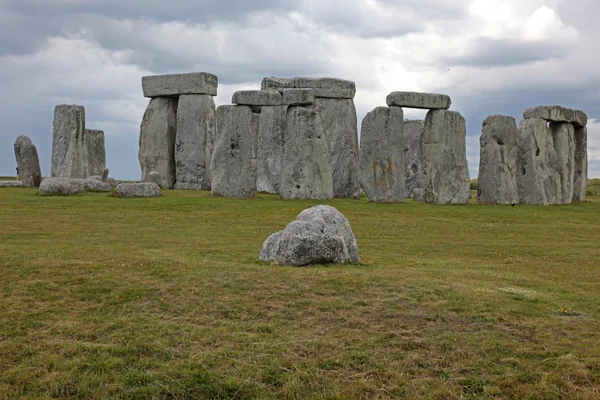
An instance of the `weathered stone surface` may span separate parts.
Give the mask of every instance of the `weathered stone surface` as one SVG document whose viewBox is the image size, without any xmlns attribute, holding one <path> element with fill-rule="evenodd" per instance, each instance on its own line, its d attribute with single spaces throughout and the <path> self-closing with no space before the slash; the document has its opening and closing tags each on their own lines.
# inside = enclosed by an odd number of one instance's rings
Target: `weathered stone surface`
<svg viewBox="0 0 600 400">
<path fill-rule="evenodd" d="M 325 132 L 328 139 L 331 156 L 331 163 L 333 178 L 334 197 L 345 198 L 358 198 L 360 193 L 360 177 L 358 161 L 359 155 L 356 108 L 352 99 L 346 99 L 316 98 L 315 107 L 319 111 Z"/>
<path fill-rule="evenodd" d="M 578 127 L 586 127 L 588 118 L 584 111 L 579 110 L 575 110 L 556 105 L 552 106 L 538 106 L 529 108 L 524 112 L 523 117 L 525 119 L 542 119 L 553 122 L 565 122 L 572 123 Z"/>
<path fill-rule="evenodd" d="M 282 102 L 283 105 L 310 105 L 314 104 L 315 100 L 315 93 L 313 89 L 283 89 L 282 91 L 283 95 Z"/>
<path fill-rule="evenodd" d="M 356 86 L 354 82 L 335 78 L 307 78 L 303 77 L 289 78 L 268 77 L 263 79 L 261 86 L 261 90 L 273 90 L 299 88 L 314 89 L 315 97 L 326 98 L 353 99 L 356 92 Z"/>
<path fill-rule="evenodd" d="M 102 172 L 101 179 L 102 181 L 106 182 L 109 178 L 109 170 L 108 168 L 104 168 Z"/>
<path fill-rule="evenodd" d="M 422 138 L 422 155 L 421 159 L 422 169 L 422 187 L 424 191 L 424 198 L 427 203 L 442 204 L 467 204 L 470 196 L 470 180 L 466 154 L 466 128 L 465 119 L 457 112 L 442 110 L 430 110 L 426 116 Z"/>
<path fill-rule="evenodd" d="M 588 168 L 587 139 L 587 128 L 581 127 L 575 129 L 575 158 L 573 194 L 573 201 L 585 201 L 587 188 Z"/>
<path fill-rule="evenodd" d="M 105 182 L 95 179 L 88 178 L 88 179 L 83 180 L 84 190 L 94 192 L 111 192 L 112 190 L 112 185 L 107 182 Z"/>
<path fill-rule="evenodd" d="M 154 98 L 155 97 L 177 97 L 181 95 L 192 94 L 205 94 L 213 96 L 217 96 L 218 79 L 215 75 L 208 73 L 201 72 L 199 73 L 191 73 L 162 75 L 148 76 L 142 77 L 142 86 L 144 97 Z"/>
<path fill-rule="evenodd" d="M 552 122 L 550 128 L 554 149 L 556 153 L 557 169 L 561 184 L 561 194 L 559 194 L 562 204 L 571 204 L 574 192 L 573 188 L 575 176 L 575 131 L 572 123 L 556 123 Z"/>
<path fill-rule="evenodd" d="M 288 106 L 277 106 L 275 107 L 264 107 L 260 115 L 258 138 L 257 159 L 257 191 L 262 192 L 275 194 L 280 193 L 281 163 L 283 152 L 287 113 Z"/>
<path fill-rule="evenodd" d="M 299 107 L 290 107 L 287 112 L 286 129 L 284 139 L 284 148 L 281 166 L 280 192 L 283 199 L 333 199 L 333 187 L 330 151 L 327 138 L 324 131 L 320 115 L 316 110 Z"/>
<path fill-rule="evenodd" d="M 14 150 L 20 179 L 25 187 L 39 187 L 42 178 L 39 159 L 37 149 L 28 136 L 20 135 L 16 140 L 14 144 Z"/>
<path fill-rule="evenodd" d="M 253 196 L 256 189 L 256 153 L 258 130 L 258 121 L 261 114 L 254 114 L 249 106 L 220 106 L 217 110 L 217 135 L 214 152 L 211 163 L 212 184 L 211 189 L 213 195 L 217 196 L 242 198 Z"/>
<path fill-rule="evenodd" d="M 480 140 L 480 158 L 478 182 L 477 201 L 480 204 L 516 204 L 518 201 L 516 181 L 517 145 L 517 125 L 514 117 L 498 115 L 493 115 L 486 118 L 482 124 L 482 134 Z"/>
<path fill-rule="evenodd" d="M 162 192 L 160 188 L 157 184 L 150 182 L 144 182 L 140 183 L 122 183 L 118 185 L 115 190 L 115 194 L 117 197 L 130 198 L 145 198 L 158 197 L 162 196 Z"/>
<path fill-rule="evenodd" d="M 176 180 L 175 189 L 210 190 L 210 161 L 214 145 L 214 138 L 216 134 L 216 120 L 214 98 L 209 95 L 184 95 L 179 98 L 177 114 L 177 130 L 175 147 Z"/>
<path fill-rule="evenodd" d="M 85 130 L 85 111 L 83 106 L 73 105 L 57 105 L 54 112 L 53 133 L 52 162 L 51 173 L 52 177 L 81 178 L 86 178 L 86 152 L 84 140 Z"/>
<path fill-rule="evenodd" d="M 175 155 L 174 157 L 177 128 L 177 114 L 178 100 L 158 97 L 150 100 L 149 104 L 144 114 L 141 126 L 139 144 L 139 152 L 138 157 L 142 172 L 142 180 L 151 171 L 158 171 L 163 179 L 161 186 L 167 189 L 173 189 L 176 178 Z"/>
<path fill-rule="evenodd" d="M 349 222 L 344 215 L 334 208 L 329 206 L 317 206 L 301 212 L 296 220 L 292 222 L 283 230 L 270 236 L 264 243 L 259 256 L 262 261 L 271 262 L 277 262 L 281 265 L 288 266 L 303 266 L 311 264 L 336 263 L 361 263 L 356 241 Z"/>
<path fill-rule="evenodd" d="M 7 188 L 22 187 L 26 187 L 22 181 L 0 181 L 0 188 Z"/>
<path fill-rule="evenodd" d="M 104 132 L 101 130 L 86 129 L 84 138 L 86 155 L 86 176 L 94 176 L 102 175 L 104 170 L 106 167 L 106 160 L 105 137 Z"/>
<path fill-rule="evenodd" d="M 562 203 L 562 196 L 561 179 L 557 171 L 557 158 L 553 143 L 552 134 L 545 119 L 525 119 L 520 122 L 517 139 L 518 154 L 517 161 L 517 185 L 519 202 L 525 204 L 549 205 Z"/>
<path fill-rule="evenodd" d="M 404 119 L 403 110 L 398 107 L 378 107 L 366 115 L 362 121 L 360 153 L 360 184 L 371 202 L 402 203 L 405 198 L 405 163 L 403 147 L 403 129 Z"/>
<path fill-rule="evenodd" d="M 56 195 L 73 195 L 81 193 L 85 190 L 84 179 L 80 179 L 59 177 L 50 177 L 43 179 L 39 187 L 39 194 L 43 196 Z"/>
<path fill-rule="evenodd" d="M 448 109 L 451 105 L 451 99 L 448 95 L 440 94 L 423 93 L 415 92 L 402 92 L 399 91 L 390 93 L 387 97 L 387 105 L 391 107 L 392 106 L 421 109 Z"/>
<path fill-rule="evenodd" d="M 246 90 L 242 91 L 238 91 L 233 94 L 232 101 L 233 104 L 241 105 L 256 106 L 277 106 L 282 105 L 282 95 L 279 91 L 275 90 Z"/>
<path fill-rule="evenodd" d="M 424 126 L 423 120 L 405 120 L 403 126 L 403 138 L 402 140 L 405 164 L 405 196 L 417 200 L 422 199 L 422 191 L 416 194 L 415 190 L 420 189 L 421 165 L 421 138 Z"/>
<path fill-rule="evenodd" d="M 144 180 L 146 182 L 154 183 L 158 185 L 160 187 L 163 181 L 162 177 L 159 172 L 155 171 L 150 171 L 146 176 Z"/>
</svg>

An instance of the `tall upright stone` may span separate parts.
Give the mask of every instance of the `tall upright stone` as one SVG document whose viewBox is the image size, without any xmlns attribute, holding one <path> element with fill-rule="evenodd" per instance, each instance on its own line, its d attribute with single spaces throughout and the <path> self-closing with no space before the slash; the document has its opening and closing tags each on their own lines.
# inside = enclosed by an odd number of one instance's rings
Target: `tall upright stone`
<svg viewBox="0 0 600 400">
<path fill-rule="evenodd" d="M 161 176 L 163 181 L 161 187 L 171 190 L 174 186 L 176 178 L 175 155 L 175 145 L 177 129 L 177 114 L 178 100 L 175 98 L 156 97 L 151 99 L 142 119 L 139 142 L 139 152 L 138 157 L 142 172 L 142 180 L 144 180 L 148 173 L 152 171 L 157 171 Z"/>
<path fill-rule="evenodd" d="M 106 160 L 105 137 L 104 132 L 100 130 L 85 129 L 85 136 L 86 160 L 86 177 L 93 176 L 101 176 L 106 168 Z"/>
<path fill-rule="evenodd" d="M 333 189 L 331 158 L 331 154 L 319 112 L 311 108 L 296 107 L 289 107 L 287 113 L 284 149 L 281 165 L 281 174 L 280 191 L 282 199 L 332 199 L 334 194 Z"/>
<path fill-rule="evenodd" d="M 263 107 L 260 116 L 258 137 L 257 160 L 257 191 L 262 192 L 275 194 L 280 193 L 281 165 L 284 145 L 284 137 L 286 125 L 287 112 L 288 106 L 274 106 L 272 107 Z"/>
<path fill-rule="evenodd" d="M 573 197 L 573 201 L 585 201 L 587 188 L 588 168 L 587 139 L 587 127 L 575 127 L 575 159 L 574 174 Z"/>
<path fill-rule="evenodd" d="M 14 149 L 19 175 L 19 179 L 25 187 L 39 187 L 42 178 L 39 159 L 37 149 L 28 136 L 20 135 L 16 140 L 14 144 Z"/>
<path fill-rule="evenodd" d="M 403 131 L 404 117 L 402 107 L 378 107 L 366 115 L 362 121 L 360 153 L 360 181 L 363 189 L 371 202 L 398 203 L 404 202 L 405 197 L 405 156 L 403 147 Z"/>
<path fill-rule="evenodd" d="M 405 178 L 405 197 L 414 198 L 414 191 L 421 188 L 420 180 L 421 174 L 421 138 L 423 130 L 423 120 L 405 120 L 403 124 L 403 141 L 402 139 L 405 164 L 405 169 L 406 173 Z"/>
<path fill-rule="evenodd" d="M 467 204 L 470 196 L 470 181 L 466 153 L 466 127 L 465 120 L 458 112 L 443 110 L 430 110 L 426 116 L 422 138 L 422 155 L 421 159 L 422 169 L 422 183 L 425 202 L 436 204 Z"/>
<path fill-rule="evenodd" d="M 82 179 L 86 177 L 86 151 L 84 142 L 85 132 L 85 111 L 83 106 L 75 105 L 57 105 L 54 112 L 53 133 L 52 161 L 51 172 L 52 177 L 61 177 Z"/>
<path fill-rule="evenodd" d="M 574 192 L 573 188 L 575 177 L 575 131 L 572 123 L 558 123 L 552 122 L 550 128 L 554 149 L 556 153 L 557 168 L 557 172 L 560 178 L 561 185 L 560 187 L 561 191 L 560 198 L 562 204 L 571 204 Z"/>
<path fill-rule="evenodd" d="M 511 116 L 493 115 L 486 118 L 482 124 L 482 134 L 480 140 L 480 157 L 477 199 L 478 204 L 514 204 L 518 202 L 516 179 L 517 147 L 517 127 L 516 120 Z"/>
<path fill-rule="evenodd" d="M 213 96 L 205 94 L 203 95 L 181 95 L 178 102 L 177 117 L 176 139 L 175 143 L 176 189 L 210 190 L 211 181 L 210 176 L 210 164 L 216 132 L 216 124 L 215 107 Z"/>
<path fill-rule="evenodd" d="M 213 195 L 217 196 L 242 198 L 254 196 L 256 188 L 256 155 L 259 114 L 253 114 L 251 106 L 234 106 L 229 105 L 217 107 L 217 135 L 211 163 L 211 175 L 212 179 L 211 190 Z"/>
</svg>

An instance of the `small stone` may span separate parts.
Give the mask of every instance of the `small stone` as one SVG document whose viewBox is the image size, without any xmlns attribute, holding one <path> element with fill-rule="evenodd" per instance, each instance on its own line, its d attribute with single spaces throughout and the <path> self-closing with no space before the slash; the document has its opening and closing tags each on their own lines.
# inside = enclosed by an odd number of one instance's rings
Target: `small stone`
<svg viewBox="0 0 600 400">
<path fill-rule="evenodd" d="M 14 149 L 19 173 L 19 177 L 25 187 L 39 187 L 42 178 L 38 153 L 36 148 L 28 136 L 20 135 L 16 140 L 14 144 Z"/>
<path fill-rule="evenodd" d="M 52 162 L 51 173 L 52 177 L 79 178 L 86 178 L 86 150 L 84 141 L 85 129 L 85 111 L 83 106 L 73 105 L 57 105 L 54 112 L 52 158 Z"/>
<path fill-rule="evenodd" d="M 451 99 L 448 95 L 440 94 L 423 93 L 413 92 L 401 92 L 399 91 L 390 93 L 387 97 L 387 105 L 400 107 L 422 109 L 448 109 L 451 105 Z"/>
<path fill-rule="evenodd" d="M 76 195 L 85 191 L 84 179 L 80 179 L 59 177 L 50 177 L 43 179 L 39 187 L 39 194 L 43 196 L 60 195 Z"/>
<path fill-rule="evenodd" d="M 140 183 L 122 183 L 118 185 L 115 190 L 115 194 L 117 197 L 130 198 L 145 198 L 160 197 L 162 196 L 162 192 L 160 188 L 157 184 L 150 182 L 144 182 Z"/>
<path fill-rule="evenodd" d="M 574 124 L 577 127 L 584 127 L 587 125 L 588 117 L 583 111 L 570 109 L 562 106 L 555 105 L 553 106 L 538 106 L 529 108 L 524 112 L 523 117 L 525 119 L 543 119 L 552 122 L 565 122 Z"/>
<path fill-rule="evenodd" d="M 85 138 L 84 138 L 86 153 L 86 176 L 94 176 L 102 175 L 106 165 L 105 136 L 103 130 L 97 130 L 85 129 Z"/>
<path fill-rule="evenodd" d="M 282 89 L 283 97 L 283 105 L 303 105 L 301 106 L 311 105 L 315 103 L 315 93 L 313 89 Z"/>
<path fill-rule="evenodd" d="M 262 80 L 261 87 L 262 90 L 297 89 L 305 88 L 314 90 L 315 97 L 324 98 L 353 99 L 356 92 L 356 86 L 354 82 L 335 78 L 306 78 L 302 77 L 290 78 L 267 77 Z"/>
<path fill-rule="evenodd" d="M 215 75 L 208 73 L 201 72 L 199 73 L 191 73 L 162 75 L 148 76 L 142 77 L 142 87 L 144 97 L 154 98 L 155 97 L 177 97 L 181 95 L 192 94 L 207 94 L 213 96 L 217 96 L 218 79 Z"/>
<path fill-rule="evenodd" d="M 232 101 L 233 104 L 241 105 L 256 106 L 277 106 L 282 105 L 282 96 L 280 92 L 276 90 L 248 90 L 244 91 L 238 91 L 233 94 Z"/>
</svg>

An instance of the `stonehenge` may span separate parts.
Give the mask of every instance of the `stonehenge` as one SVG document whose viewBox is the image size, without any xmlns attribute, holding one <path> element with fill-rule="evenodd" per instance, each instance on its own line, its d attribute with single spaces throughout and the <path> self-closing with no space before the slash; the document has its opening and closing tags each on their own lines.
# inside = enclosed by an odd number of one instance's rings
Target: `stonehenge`
<svg viewBox="0 0 600 400">
<path fill-rule="evenodd" d="M 25 187 L 39 187 L 42 177 L 37 149 L 28 136 L 20 135 L 16 140 L 14 144 L 14 150 L 16 158 L 19 177 L 20 180 Z"/>
</svg>

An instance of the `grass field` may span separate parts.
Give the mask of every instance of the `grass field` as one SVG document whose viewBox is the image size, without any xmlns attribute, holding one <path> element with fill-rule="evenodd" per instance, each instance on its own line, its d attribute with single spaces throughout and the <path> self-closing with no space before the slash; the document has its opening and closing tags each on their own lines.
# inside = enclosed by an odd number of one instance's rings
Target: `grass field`
<svg viewBox="0 0 600 400">
<path fill-rule="evenodd" d="M 287 225 L 303 209 L 323 202 L 282 200 L 262 194 L 251 200 L 214 199 L 205 192 L 168 191 L 159 199 L 120 199 L 101 194 L 40 198 L 32 189 L 2 189 L 0 197 L 0 399 L 244 399 L 251 398 L 328 399 L 419 398 L 442 399 L 600 399 L 600 197 L 591 197 L 587 203 L 556 207 L 433 206 L 411 202 L 401 205 L 370 204 L 366 201 L 338 200 L 326 202 L 342 211 L 351 222 L 364 264 L 289 268 L 260 263 L 257 256 L 265 237 Z"/>
</svg>

